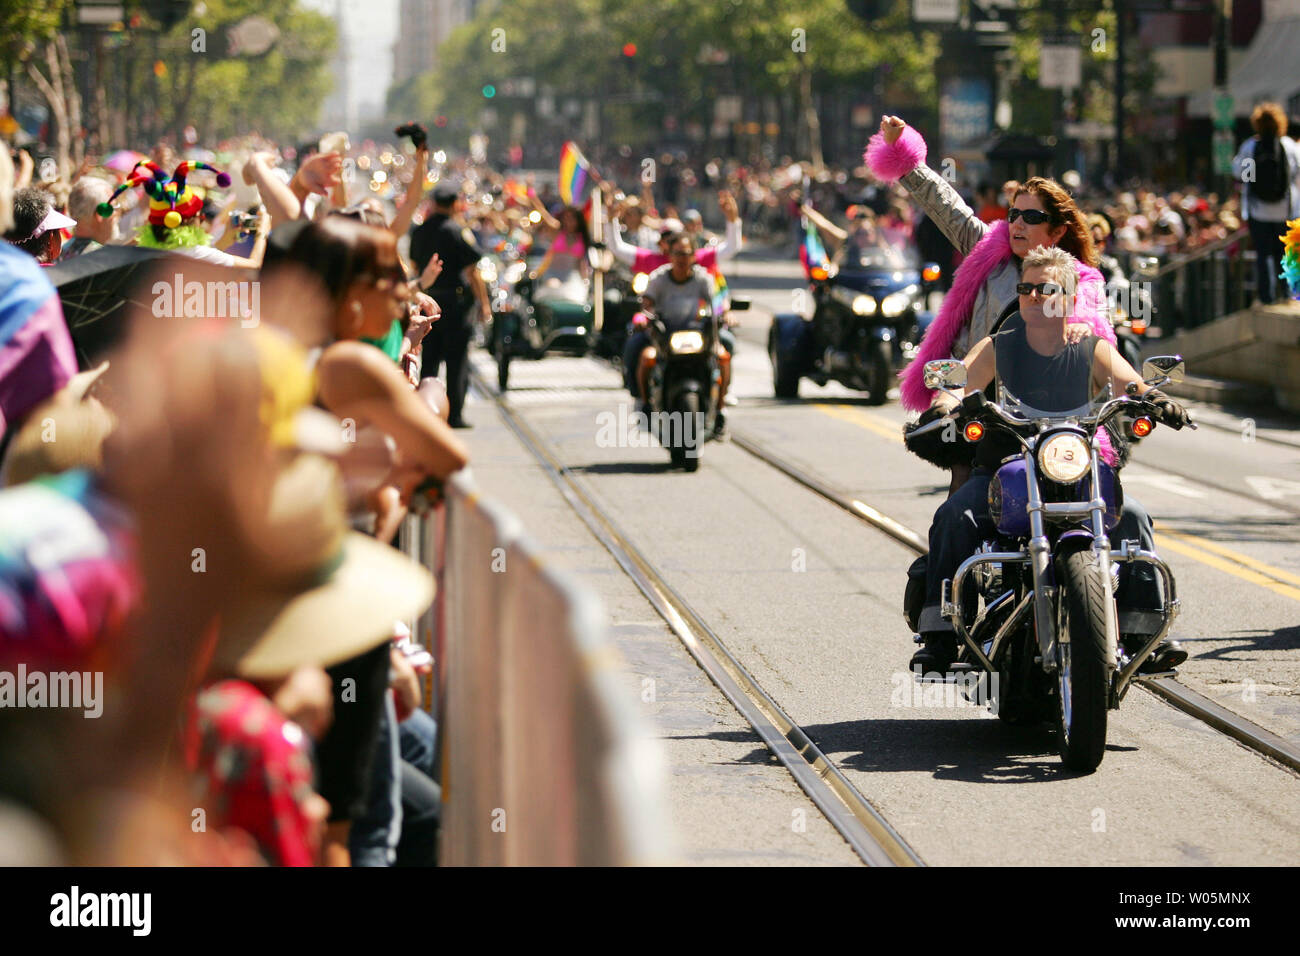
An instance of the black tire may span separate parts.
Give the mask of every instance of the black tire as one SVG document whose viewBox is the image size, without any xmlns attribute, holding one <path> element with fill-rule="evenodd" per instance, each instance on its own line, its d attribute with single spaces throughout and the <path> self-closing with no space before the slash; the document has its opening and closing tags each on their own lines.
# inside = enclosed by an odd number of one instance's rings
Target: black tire
<svg viewBox="0 0 1300 956">
<path fill-rule="evenodd" d="M 672 447 L 672 459 L 674 467 L 680 467 L 689 473 L 698 471 L 700 460 L 699 450 L 703 443 L 704 437 L 695 426 L 700 405 L 700 397 L 697 392 L 687 391 L 679 397 L 676 410 L 681 417 L 681 428 Z"/>
<path fill-rule="evenodd" d="M 1112 600 L 1108 584 L 1097 572 L 1092 550 L 1082 549 L 1068 553 L 1059 563 L 1062 628 L 1068 628 L 1069 644 L 1059 644 L 1058 702 L 1057 715 L 1058 751 L 1065 766 L 1076 773 L 1092 773 L 1097 767 L 1105 754 L 1110 670 L 1108 665 L 1110 640 L 1106 624 L 1106 603 Z"/>
<path fill-rule="evenodd" d="M 794 399 L 798 397 L 799 382 L 801 376 L 791 360 L 781 356 L 777 346 L 775 324 L 769 332 L 768 349 L 774 372 L 774 396 L 779 399 Z"/>
<path fill-rule="evenodd" d="M 869 355 L 870 362 L 868 383 L 869 389 L 868 404 L 877 406 L 885 404 L 893 372 L 893 356 L 891 342 L 876 342 Z"/>
</svg>

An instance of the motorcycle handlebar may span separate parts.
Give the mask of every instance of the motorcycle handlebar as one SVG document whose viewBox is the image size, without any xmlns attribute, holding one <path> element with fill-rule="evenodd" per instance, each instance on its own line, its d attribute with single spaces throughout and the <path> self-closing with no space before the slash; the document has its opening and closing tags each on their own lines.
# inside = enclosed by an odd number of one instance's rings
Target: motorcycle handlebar
<svg viewBox="0 0 1300 956">
<path fill-rule="evenodd" d="M 974 418 L 984 414 L 991 414 L 1015 430 L 1031 424 L 1033 420 L 1012 415 L 995 402 L 990 402 L 982 392 L 976 392 L 965 397 L 957 408 L 945 415 L 909 433 L 909 439 L 927 434 L 963 417 Z M 1139 397 L 1120 396 L 1107 402 L 1096 415 L 1082 420 L 1080 424 L 1093 424 L 1099 429 L 1116 416 L 1123 412 L 1158 416 L 1159 410 L 1154 404 Z M 1197 424 L 1191 421 L 1188 426 L 1194 430 Z"/>
</svg>

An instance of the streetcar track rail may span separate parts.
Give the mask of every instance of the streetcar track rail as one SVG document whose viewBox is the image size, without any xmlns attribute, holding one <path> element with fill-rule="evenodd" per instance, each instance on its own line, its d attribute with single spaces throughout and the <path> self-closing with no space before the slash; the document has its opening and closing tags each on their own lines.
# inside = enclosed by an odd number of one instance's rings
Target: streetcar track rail
<svg viewBox="0 0 1300 956">
<path fill-rule="evenodd" d="M 1138 686 L 1179 710 L 1196 718 L 1248 748 L 1295 772 L 1300 772 L 1300 747 L 1245 718 L 1224 708 L 1211 699 L 1169 678 L 1138 678 L 1134 681 Z M 817 477 L 783 459 L 760 442 L 733 428 L 730 433 L 731 443 L 874 528 L 893 538 L 919 555 L 928 553 L 928 545 L 917 533 L 869 505 L 838 491 Z"/>
<path fill-rule="evenodd" d="M 925 866 L 924 862 L 895 829 L 775 701 L 728 649 L 723 641 L 655 569 L 534 430 L 474 368 L 470 374 L 478 391 L 495 402 L 506 424 L 540 464 L 563 497 L 656 610 L 713 683 L 723 693 L 863 862 L 871 866 Z"/>
</svg>

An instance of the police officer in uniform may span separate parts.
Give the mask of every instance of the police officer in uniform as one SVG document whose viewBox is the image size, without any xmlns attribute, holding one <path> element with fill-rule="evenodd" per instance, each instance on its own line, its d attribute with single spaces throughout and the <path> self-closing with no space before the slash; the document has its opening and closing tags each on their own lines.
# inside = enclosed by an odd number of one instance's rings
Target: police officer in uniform
<svg viewBox="0 0 1300 956">
<path fill-rule="evenodd" d="M 476 310 L 484 323 L 491 316 L 486 287 L 477 270 L 477 263 L 483 255 L 471 231 L 454 217 L 463 210 L 459 185 L 440 184 L 434 191 L 434 213 L 412 232 L 409 254 L 421 274 L 434 255 L 439 255 L 444 266 L 433 285 L 424 290 L 437 302 L 442 314 L 423 341 L 423 374 L 427 377 L 436 376 L 440 363 L 446 362 L 449 423 L 453 428 L 469 428 L 462 415 L 469 370 L 467 354 Z"/>
</svg>

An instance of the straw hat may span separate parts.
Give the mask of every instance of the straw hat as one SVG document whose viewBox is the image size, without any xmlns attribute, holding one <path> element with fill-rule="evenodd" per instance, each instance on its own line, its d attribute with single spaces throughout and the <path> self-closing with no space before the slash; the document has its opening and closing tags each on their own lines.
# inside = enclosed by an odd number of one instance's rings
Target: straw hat
<svg viewBox="0 0 1300 956">
<path fill-rule="evenodd" d="M 13 439 L 0 468 L 0 485 L 9 486 L 20 484 L 42 475 L 57 473 L 77 468 L 98 469 L 102 463 L 103 443 L 115 425 L 114 416 L 97 400 L 87 394 L 108 369 L 109 363 L 105 362 L 99 367 L 76 375 L 49 399 L 31 411 Z"/>
<path fill-rule="evenodd" d="M 327 667 L 375 648 L 391 637 L 394 620 L 415 615 L 429 606 L 435 593 L 432 575 L 400 552 L 372 538 L 349 530 L 336 465 L 316 455 L 297 455 L 277 476 L 270 497 L 267 520 L 278 539 L 294 543 L 263 572 L 251 574 L 254 590 L 241 593 L 242 600 L 223 617 L 213 661 L 214 669 L 232 671 L 246 678 L 265 679 L 284 676 L 302 665 Z"/>
</svg>

